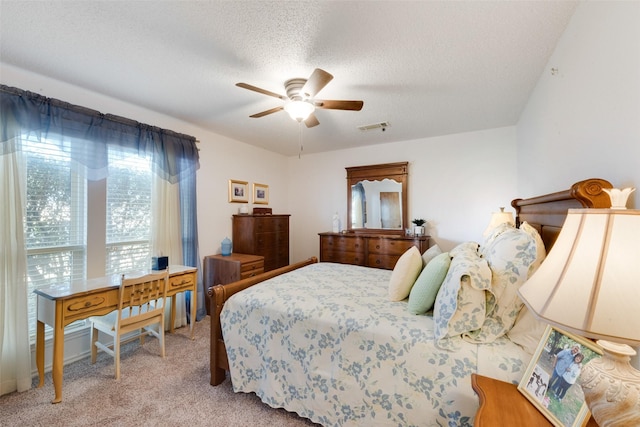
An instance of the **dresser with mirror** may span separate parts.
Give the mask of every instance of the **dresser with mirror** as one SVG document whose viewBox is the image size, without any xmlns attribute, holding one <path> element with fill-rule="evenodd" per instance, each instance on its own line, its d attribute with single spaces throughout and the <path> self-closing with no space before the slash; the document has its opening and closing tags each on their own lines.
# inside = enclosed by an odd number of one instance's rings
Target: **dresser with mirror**
<svg viewBox="0 0 640 427">
<path fill-rule="evenodd" d="M 422 254 L 429 246 L 429 236 L 408 236 L 405 230 L 410 229 L 407 210 L 408 202 L 408 162 L 346 167 L 347 193 L 347 216 L 346 229 L 341 232 L 320 232 L 320 261 L 325 262 L 333 262 L 360 265 L 386 269 L 393 269 L 398 258 L 412 246 L 416 246 Z"/>
</svg>

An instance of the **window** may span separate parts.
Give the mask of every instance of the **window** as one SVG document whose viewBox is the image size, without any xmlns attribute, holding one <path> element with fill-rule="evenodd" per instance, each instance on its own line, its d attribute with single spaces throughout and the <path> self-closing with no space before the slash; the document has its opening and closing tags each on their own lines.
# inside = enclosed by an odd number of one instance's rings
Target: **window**
<svg viewBox="0 0 640 427">
<path fill-rule="evenodd" d="M 95 185 L 87 185 L 87 180 L 75 172 L 68 151 L 48 142 L 26 141 L 27 183 L 27 209 L 25 225 L 25 236 L 27 247 L 29 306 L 29 330 L 31 341 L 35 340 L 37 300 L 33 290 L 39 287 L 53 285 L 87 277 L 88 265 L 92 259 L 104 259 L 93 275 L 105 275 L 148 268 L 151 254 L 151 198 L 152 184 L 151 165 L 149 159 L 110 150 L 109 155 L 109 177 Z M 92 200 L 91 191 L 95 191 L 103 201 L 89 205 L 88 200 Z M 87 238 L 88 230 L 105 236 L 105 240 Z M 85 325 L 85 321 L 80 321 L 69 326 L 81 327 Z"/>
<path fill-rule="evenodd" d="M 151 248 L 150 238 L 151 234 L 151 202 L 152 180 L 150 159 L 109 151 L 109 177 L 107 181 L 106 252 L 106 275 L 113 274 L 125 271 L 148 269 L 150 264 Z"/>
</svg>

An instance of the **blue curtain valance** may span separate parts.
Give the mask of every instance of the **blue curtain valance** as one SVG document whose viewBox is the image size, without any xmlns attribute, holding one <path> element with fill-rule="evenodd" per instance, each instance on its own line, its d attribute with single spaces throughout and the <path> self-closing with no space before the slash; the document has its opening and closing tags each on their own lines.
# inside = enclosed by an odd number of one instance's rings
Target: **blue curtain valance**
<svg viewBox="0 0 640 427">
<path fill-rule="evenodd" d="M 100 112 L 8 86 L 0 85 L 0 155 L 20 149 L 21 139 L 25 136 L 57 142 L 60 149 L 69 151 L 73 159 L 87 169 L 87 179 L 101 179 L 106 177 L 108 156 L 107 151 L 109 146 L 135 152 L 141 155 L 151 155 L 157 171 L 162 178 L 172 183 L 179 181 L 199 168 L 199 156 L 194 137 L 144 124 L 125 118 Z"/>
</svg>

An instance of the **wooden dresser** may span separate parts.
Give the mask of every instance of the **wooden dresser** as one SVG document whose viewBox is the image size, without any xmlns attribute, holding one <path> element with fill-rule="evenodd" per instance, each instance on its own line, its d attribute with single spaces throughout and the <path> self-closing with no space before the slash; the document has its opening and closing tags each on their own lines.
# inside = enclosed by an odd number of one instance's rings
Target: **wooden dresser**
<svg viewBox="0 0 640 427">
<path fill-rule="evenodd" d="M 232 253 L 230 256 L 224 256 L 219 254 L 215 255 L 205 256 L 203 263 L 203 281 L 204 293 L 206 300 L 206 308 L 207 314 L 210 314 L 210 298 L 208 295 L 208 289 L 212 286 L 220 284 L 226 284 L 260 274 L 264 272 L 264 256 L 236 253 Z"/>
<path fill-rule="evenodd" d="M 271 215 L 233 215 L 233 227 L 232 236 L 233 252 L 245 254 L 260 255 L 264 257 L 264 271 L 266 272 L 289 264 L 289 214 L 273 214 Z"/>
<path fill-rule="evenodd" d="M 393 269 L 399 257 L 412 246 L 416 246 L 422 254 L 429 246 L 429 236 L 404 236 L 376 234 L 342 233 L 325 232 L 320 234 L 320 261 L 359 265 L 385 269 Z"/>
</svg>

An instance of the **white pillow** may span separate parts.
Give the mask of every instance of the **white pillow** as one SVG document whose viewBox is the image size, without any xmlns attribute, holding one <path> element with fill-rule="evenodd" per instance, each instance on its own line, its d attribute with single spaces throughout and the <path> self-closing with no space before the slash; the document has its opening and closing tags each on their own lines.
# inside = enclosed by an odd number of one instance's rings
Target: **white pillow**
<svg viewBox="0 0 640 427">
<path fill-rule="evenodd" d="M 441 254 L 442 254 L 442 251 L 440 247 L 436 244 L 429 248 L 422 254 L 423 266 L 423 267 L 427 265 L 432 259 Z"/>
<path fill-rule="evenodd" d="M 389 299 L 392 301 L 400 301 L 408 297 L 412 287 L 422 269 L 423 261 L 420 253 L 416 246 L 411 246 L 398 260 L 392 272 L 389 285 Z"/>
<path fill-rule="evenodd" d="M 535 317 L 528 307 L 524 306 L 520 311 L 514 325 L 507 333 L 508 338 L 513 342 L 522 347 L 528 354 L 533 355 L 546 328 L 546 324 Z"/>
</svg>

